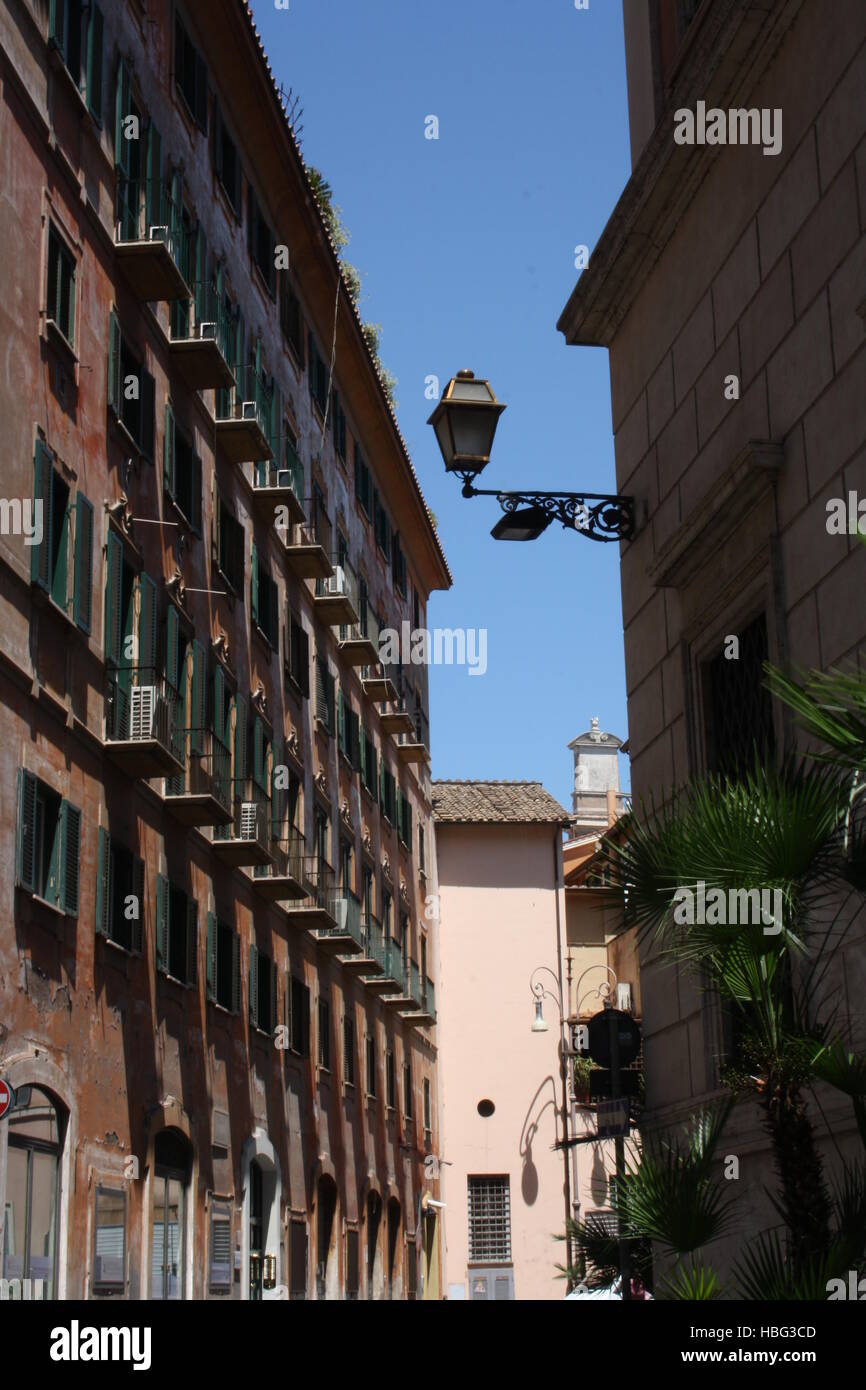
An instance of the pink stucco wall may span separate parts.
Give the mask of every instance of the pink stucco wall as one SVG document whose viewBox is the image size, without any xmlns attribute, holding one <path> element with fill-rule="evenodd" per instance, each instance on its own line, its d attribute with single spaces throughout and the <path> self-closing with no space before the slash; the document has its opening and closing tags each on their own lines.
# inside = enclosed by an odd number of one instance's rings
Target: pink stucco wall
<svg viewBox="0 0 866 1390">
<path fill-rule="evenodd" d="M 561 892 L 557 890 L 559 830 L 549 825 L 436 825 L 440 902 L 439 1062 L 442 1103 L 442 1137 L 446 1291 L 454 1298 L 460 1284 L 469 1298 L 467 1176 L 509 1174 L 514 1295 L 518 1300 L 563 1298 L 565 1283 L 557 1278 L 556 1263 L 564 1259 L 564 1246 L 553 1239 L 565 1226 L 564 1165 L 562 1153 L 552 1151 L 562 1100 L 559 1057 L 559 1011 L 553 999 L 545 999 L 544 1014 L 550 1030 L 542 1035 L 530 1032 L 534 1012 L 529 976 L 541 964 L 556 972 L 566 930 Z M 497 1109 L 486 1120 L 476 1112 L 480 1099 L 491 1099 Z M 545 974 L 545 985 L 555 992 L 555 982 Z"/>
</svg>

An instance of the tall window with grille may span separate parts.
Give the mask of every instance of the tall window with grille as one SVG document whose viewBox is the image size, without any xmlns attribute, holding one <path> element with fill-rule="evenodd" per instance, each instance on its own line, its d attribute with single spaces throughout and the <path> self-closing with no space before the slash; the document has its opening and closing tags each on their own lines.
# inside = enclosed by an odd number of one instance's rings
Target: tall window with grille
<svg viewBox="0 0 866 1390">
<path fill-rule="evenodd" d="M 511 1259 L 510 1204 L 509 1176 L 469 1176 L 468 1188 L 469 1259 L 474 1262 L 494 1264 L 510 1263 Z"/>
<path fill-rule="evenodd" d="M 701 664 L 701 681 L 704 715 L 706 763 L 710 772 L 734 778 L 754 767 L 756 755 L 763 761 L 773 758 L 775 746 L 771 701 L 763 682 L 763 664 L 769 655 L 766 619 L 762 613 L 738 633 L 738 656 L 726 655 L 727 646 Z"/>
</svg>

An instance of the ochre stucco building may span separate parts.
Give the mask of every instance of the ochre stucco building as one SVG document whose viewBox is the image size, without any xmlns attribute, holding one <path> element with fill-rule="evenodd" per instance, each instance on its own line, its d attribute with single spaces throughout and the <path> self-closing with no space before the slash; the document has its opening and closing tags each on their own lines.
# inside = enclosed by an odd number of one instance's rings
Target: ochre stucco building
<svg viewBox="0 0 866 1390">
<path fill-rule="evenodd" d="M 4 1279 L 42 1279 L 45 1296 L 71 1298 L 437 1297 L 438 1222 L 423 1158 L 436 1150 L 435 923 L 424 917 L 436 870 L 427 848 L 429 797 L 426 670 L 385 669 L 377 662 L 380 627 L 424 623 L 429 592 L 450 585 L 448 569 L 248 9 L 240 0 L 155 6 L 7 0 L 0 7 L 0 202 L 4 517 L 0 539 L 0 1072 L 17 1090 L 17 1108 L 0 1126 Z M 42 535 L 23 536 L 31 502 L 41 504 Z"/>
</svg>

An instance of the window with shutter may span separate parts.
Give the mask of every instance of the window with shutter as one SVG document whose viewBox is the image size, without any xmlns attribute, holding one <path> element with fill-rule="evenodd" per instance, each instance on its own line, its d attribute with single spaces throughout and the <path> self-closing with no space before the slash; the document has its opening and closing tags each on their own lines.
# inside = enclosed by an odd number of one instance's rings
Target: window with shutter
<svg viewBox="0 0 866 1390">
<path fill-rule="evenodd" d="M 215 100 L 214 105 L 214 158 L 217 175 L 235 214 L 239 218 L 241 214 L 241 164 L 236 143 L 227 129 L 221 110 Z"/>
<path fill-rule="evenodd" d="M 61 805 L 61 820 L 60 824 L 61 844 L 61 876 L 58 903 L 67 915 L 78 916 L 80 859 L 81 813 L 79 809 L 64 800 Z"/>
<path fill-rule="evenodd" d="M 101 8 L 91 0 L 87 28 L 86 70 L 86 98 L 89 111 L 96 121 L 101 125 L 103 116 L 104 59 L 104 18 Z"/>
<path fill-rule="evenodd" d="M 87 634 L 91 633 L 92 606 L 92 576 L 94 508 L 87 498 L 80 491 L 76 496 L 74 571 L 74 596 L 73 615 L 76 625 Z"/>
<path fill-rule="evenodd" d="M 76 260 L 53 224 L 49 223 L 46 299 L 46 319 L 54 324 L 68 344 L 72 347 L 74 340 L 76 283 Z"/>
<path fill-rule="evenodd" d="M 97 933 L 107 936 L 114 944 L 130 952 L 140 951 L 142 938 L 144 869 L 143 861 L 100 827 L 97 864 L 96 923 Z"/>
<path fill-rule="evenodd" d="M 235 1013 L 239 1012 L 240 988 L 240 939 L 232 925 L 213 914 L 209 914 L 207 925 L 207 982 L 208 998 L 227 1011 Z"/>
<path fill-rule="evenodd" d="M 318 1003 L 318 1064 L 324 1070 L 330 1070 L 330 1006 L 327 1000 L 320 997 Z"/>
<path fill-rule="evenodd" d="M 203 131 L 207 131 L 207 105 L 208 83 L 207 68 L 204 60 L 189 35 L 180 16 L 176 11 L 175 18 L 175 85 L 182 96 L 192 117 Z"/>
<path fill-rule="evenodd" d="M 250 1023 L 257 1026 L 258 1018 L 258 970 L 259 958 L 257 948 L 250 944 L 249 952 L 248 997 L 248 1012 Z"/>
</svg>

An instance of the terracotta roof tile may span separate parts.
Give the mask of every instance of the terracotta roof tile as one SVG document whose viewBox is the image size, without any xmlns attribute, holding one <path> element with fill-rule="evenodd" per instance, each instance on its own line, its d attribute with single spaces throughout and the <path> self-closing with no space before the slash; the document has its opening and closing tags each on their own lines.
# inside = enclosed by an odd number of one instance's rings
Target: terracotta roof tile
<svg viewBox="0 0 866 1390">
<path fill-rule="evenodd" d="M 432 800 L 434 819 L 441 823 L 516 823 L 565 824 L 571 821 L 568 813 L 543 787 L 539 781 L 449 781 L 443 780 L 432 782 Z"/>
</svg>

